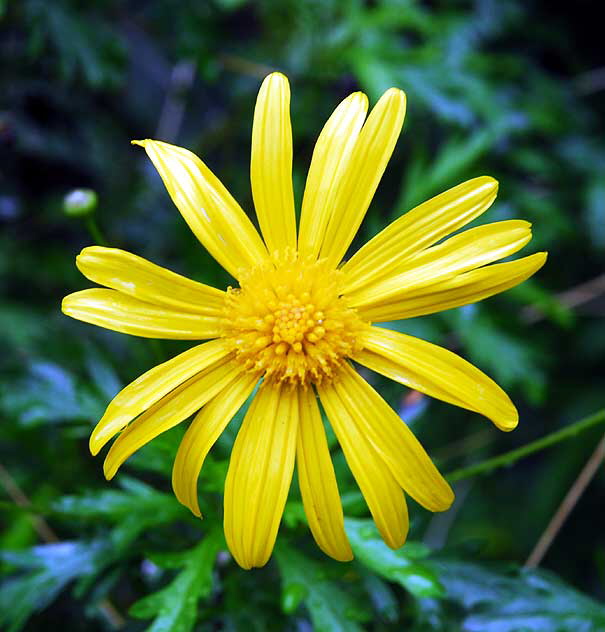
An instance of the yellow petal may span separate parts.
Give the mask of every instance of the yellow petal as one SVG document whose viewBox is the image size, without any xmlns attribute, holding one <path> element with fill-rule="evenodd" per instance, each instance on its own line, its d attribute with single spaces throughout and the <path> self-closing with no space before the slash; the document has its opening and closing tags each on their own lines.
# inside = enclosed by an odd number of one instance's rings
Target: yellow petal
<svg viewBox="0 0 605 632">
<path fill-rule="evenodd" d="M 345 99 L 336 109 L 326 123 L 316 143 L 308 174 L 302 205 L 298 243 L 299 254 L 303 255 L 318 256 L 329 220 L 333 213 L 339 187 L 350 163 L 353 150 L 366 115 L 368 104 L 367 96 L 360 92 L 356 92 Z"/>
<path fill-rule="evenodd" d="M 221 315 L 224 304 L 225 293 L 212 287 L 189 279 L 123 250 L 98 246 L 91 246 L 83 249 L 76 259 L 77 266 L 84 276 L 94 282 L 119 291 L 146 302 L 186 311 L 214 316 Z"/>
<path fill-rule="evenodd" d="M 378 393 L 350 366 L 346 364 L 341 373 L 341 379 L 335 382 L 334 389 L 358 428 L 367 438 L 378 454 L 388 466 L 397 483 L 420 504 L 431 511 L 443 511 L 450 507 L 454 499 L 454 495 L 449 485 L 441 475 L 419 442 L 405 423 Z"/>
<path fill-rule="evenodd" d="M 64 298 L 62 304 L 62 312 L 73 318 L 119 332 L 149 338 L 199 340 L 214 338 L 221 334 L 221 318 L 218 314 L 212 316 L 182 311 L 141 301 L 112 289 L 93 288 L 73 293 Z"/>
<path fill-rule="evenodd" d="M 194 419 L 183 438 L 180 444 L 174 463 L 172 475 L 172 486 L 177 499 L 186 506 L 197 516 L 202 517 L 198 502 L 197 485 L 198 477 L 207 454 L 230 421 L 238 411 L 252 392 L 258 380 L 258 376 L 248 373 L 240 375 L 211 401 L 201 409 Z"/>
<path fill-rule="evenodd" d="M 497 384 L 481 371 L 457 355 L 443 348 L 411 336 L 378 327 L 371 327 L 359 337 L 359 343 L 365 348 L 354 355 L 354 360 L 365 366 L 405 385 L 428 395 L 481 414 L 492 420 L 497 427 L 503 430 L 512 430 L 518 424 L 518 412 L 506 394 Z"/>
<path fill-rule="evenodd" d="M 547 253 L 541 252 L 510 262 L 495 264 L 467 272 L 433 285 L 422 288 L 390 302 L 380 302 L 359 308 L 360 318 L 374 322 L 381 322 L 409 318 L 445 310 L 479 301 L 504 291 L 522 282 L 539 270 L 546 261 Z"/>
<path fill-rule="evenodd" d="M 225 484 L 224 530 L 228 546 L 239 565 L 245 569 L 263 566 L 268 560 L 272 552 L 291 481 L 294 465 L 298 424 L 298 390 L 290 387 L 265 384 L 260 389 L 249 408 L 235 442 Z"/>
<path fill-rule="evenodd" d="M 254 203 L 262 234 L 270 253 L 287 248 L 296 249 L 296 231 L 292 175 L 292 134 L 290 118 L 290 90 L 287 78 L 280 73 L 272 73 L 266 77 L 262 84 L 258 95 L 253 119 L 251 165 L 251 184 Z"/>
<path fill-rule="evenodd" d="M 104 472 L 107 479 L 111 479 L 125 460 L 141 447 L 162 433 L 176 425 L 198 410 L 224 389 L 243 369 L 230 359 L 201 372 L 176 388 L 144 412 L 123 431 L 111 446 L 104 463 Z"/>
<path fill-rule="evenodd" d="M 321 402 L 341 446 L 348 465 L 359 486 L 382 538 L 389 547 L 396 549 L 403 545 L 407 536 L 409 525 L 407 507 L 402 489 L 395 479 L 386 463 L 379 455 L 354 418 L 344 405 L 332 382 L 318 385 Z"/>
<path fill-rule="evenodd" d="M 139 377 L 118 393 L 111 402 L 92 433 L 89 444 L 91 453 L 95 456 L 107 442 L 133 419 L 190 378 L 224 360 L 231 352 L 231 346 L 221 338 L 192 348 L 166 362 L 156 366 Z"/>
<path fill-rule="evenodd" d="M 330 556 L 340 561 L 350 561 L 353 556 L 344 527 L 344 517 L 333 466 L 320 413 L 314 392 L 311 388 L 299 391 L 300 422 L 297 443 L 296 457 L 299 485 L 310 529 L 320 549 Z"/>
<path fill-rule="evenodd" d="M 371 112 L 360 133 L 348 165 L 341 181 L 321 250 L 321 257 L 326 259 L 334 266 L 338 265 L 345 254 L 363 219 L 390 158 L 401 130 L 405 114 L 406 104 L 405 94 L 400 90 L 391 87 L 381 98 Z"/>
<path fill-rule="evenodd" d="M 345 263 L 342 268 L 346 275 L 344 291 L 351 292 L 391 274 L 392 266 L 413 254 L 419 252 L 473 220 L 489 208 L 497 195 L 498 183 L 492 178 L 485 176 L 466 181 L 427 201 L 398 218 L 368 242 Z"/>
<path fill-rule="evenodd" d="M 266 250 L 255 228 L 241 208 L 218 179 L 196 155 L 186 149 L 162 142 L 149 139 L 132 143 L 143 147 L 159 173 L 173 201 L 195 235 L 215 259 L 230 273 L 237 278 L 239 269 L 251 267 L 267 257 Z"/>
<path fill-rule="evenodd" d="M 531 224 L 521 220 L 507 220 L 479 226 L 463 232 L 438 245 L 411 256 L 399 265 L 394 265 L 391 274 L 383 280 L 347 295 L 347 302 L 354 307 L 361 307 L 393 301 L 430 286 L 515 253 L 531 240 Z"/>
</svg>

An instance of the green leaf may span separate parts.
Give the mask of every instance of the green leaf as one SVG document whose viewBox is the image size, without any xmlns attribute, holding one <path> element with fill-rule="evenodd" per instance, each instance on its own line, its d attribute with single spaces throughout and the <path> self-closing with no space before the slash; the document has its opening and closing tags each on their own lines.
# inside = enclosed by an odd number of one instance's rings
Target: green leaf
<svg viewBox="0 0 605 632">
<path fill-rule="evenodd" d="M 80 12 L 69 11 L 59 3 L 33 2 L 26 4 L 28 17 L 36 35 L 36 46 L 30 51 L 33 55 L 41 53 L 42 43 L 47 41 L 56 52 L 63 81 L 72 81 L 78 72 L 92 90 L 102 87 L 115 87 L 121 81 L 124 58 L 124 50 L 122 42 L 118 34 L 100 19 L 92 21 Z"/>
<path fill-rule="evenodd" d="M 122 490 L 104 490 L 86 493 L 79 496 L 64 496 L 52 505 L 52 512 L 58 517 L 68 518 L 71 525 L 81 522 L 98 526 L 101 521 L 115 525 L 105 535 L 105 541 L 109 549 L 98 569 L 101 570 L 118 560 L 131 557 L 138 550 L 132 546 L 140 535 L 151 527 L 167 524 L 188 516 L 188 512 L 178 502 L 173 495 L 159 492 L 138 480 L 123 476 L 118 480 Z M 93 575 L 79 579 L 75 592 L 80 596 L 90 588 Z"/>
<path fill-rule="evenodd" d="M 101 353 L 91 345 L 89 345 L 86 363 L 89 375 L 103 397 L 109 401 L 116 395 L 123 385 L 121 381 L 113 367 Z"/>
<path fill-rule="evenodd" d="M 193 629 L 196 620 L 198 600 L 209 595 L 212 589 L 212 574 L 216 555 L 225 545 L 221 529 L 217 529 L 208 533 L 199 544 L 188 551 L 174 555 L 170 554 L 163 557 L 166 565 L 172 567 L 175 561 L 183 568 L 175 578 L 164 588 L 136 602 L 129 611 L 132 616 L 144 619 L 155 618 L 147 632 L 188 632 Z"/>
<path fill-rule="evenodd" d="M 468 562 L 444 560 L 440 561 L 432 560 L 432 565 L 446 589 L 448 599 L 456 602 L 466 610 L 462 629 L 471 632 L 519 632 L 524 631 L 543 632 L 598 632 L 605 629 L 605 605 L 595 601 L 567 585 L 553 574 L 542 570 L 531 570 L 515 569 L 507 572 L 489 569 Z"/>
<path fill-rule="evenodd" d="M 567 329 L 571 328 L 575 320 L 575 314 L 569 307 L 561 302 L 547 290 L 542 287 L 533 279 L 529 279 L 521 284 L 511 289 L 509 297 L 515 299 L 519 304 L 524 305 L 521 312 L 526 322 L 534 323 L 535 313 L 543 314 L 558 325 Z"/>
<path fill-rule="evenodd" d="M 132 455 L 128 462 L 128 467 L 142 471 L 154 472 L 163 476 L 166 478 L 170 478 L 176 452 L 184 434 L 186 429 L 186 424 L 182 423 L 157 436 L 152 441 L 143 446 Z"/>
<path fill-rule="evenodd" d="M 106 404 L 103 398 L 99 397 L 96 391 L 86 384 L 76 379 L 74 375 L 62 367 L 52 362 L 39 360 L 31 363 L 26 376 L 13 382 L 4 383 L 0 388 L 0 406 L 9 414 L 15 416 L 24 426 L 32 426 L 45 423 L 96 419 L 100 417 Z"/>
<path fill-rule="evenodd" d="M 96 540 L 91 542 L 68 541 L 37 546 L 25 551 L 0 553 L 0 559 L 12 567 L 15 574 L 4 582 L 0 594 L 0 627 L 6 625 L 7 632 L 16 632 L 22 629 L 26 621 L 33 613 L 41 610 L 51 603 L 70 582 L 79 577 L 94 576 L 104 564 L 105 559 L 109 552 L 108 543 Z"/>
<path fill-rule="evenodd" d="M 48 335 L 48 323 L 44 315 L 39 310 L 29 309 L 25 309 L 21 305 L 9 303 L 5 298 L 0 306 L 0 329 L 4 332 L 1 343 L 2 347 L 13 348 L 17 348 L 29 350 L 35 348 L 35 344 L 39 342 L 46 335 Z M 0 262 L 0 270 L 1 270 L 3 262 Z M 19 326 L 14 325 L 19 322 Z"/>
<path fill-rule="evenodd" d="M 545 395 L 545 373 L 542 367 L 545 355 L 539 351 L 534 341 L 527 337 L 521 338 L 504 331 L 481 309 L 471 305 L 450 312 L 446 317 L 457 323 L 457 333 L 462 338 L 471 361 L 491 376 L 504 388 L 519 386 L 523 388 L 527 397 L 535 404 L 541 403 Z"/>
<path fill-rule="evenodd" d="M 420 597 L 438 597 L 443 595 L 443 588 L 435 574 L 427 564 L 419 561 L 428 554 L 428 549 L 419 543 L 409 542 L 397 551 L 390 549 L 382 540 L 372 520 L 363 520 L 347 518 L 345 522 L 346 530 L 356 559 L 365 566 L 379 575 L 391 581 L 398 583 L 415 596 Z"/>
<path fill-rule="evenodd" d="M 488 152 L 499 139 L 514 130 L 516 126 L 515 118 L 504 118 L 474 134 L 459 138 L 451 138 L 441 149 L 439 155 L 433 158 L 430 165 L 424 165 L 423 178 L 417 178 L 411 170 L 405 180 L 400 198 L 395 208 L 408 210 L 427 199 L 462 181 L 467 170 L 483 155 Z"/>
<path fill-rule="evenodd" d="M 4 584 L 0 601 L 0 621 L 12 622 L 9 632 L 17 632 L 33 613 L 44 608 L 53 601 L 71 581 L 78 579 L 74 592 L 81 597 L 91 586 L 101 572 L 121 558 L 132 556 L 132 544 L 144 530 L 151 526 L 172 522 L 187 513 L 171 494 L 164 494 L 141 482 L 127 477 L 122 477 L 119 482 L 123 490 L 106 490 L 86 493 L 80 496 L 66 496 L 53 503 L 51 511 L 56 518 L 69 518 L 72 526 L 79 521 L 91 523 L 97 526 L 100 520 L 115 523 L 115 527 L 104 536 L 89 542 L 80 541 L 55 543 L 34 547 L 24 552 L 7 552 L 2 554 L 3 561 L 13 566 L 16 574 Z"/>
<path fill-rule="evenodd" d="M 97 490 L 93 492 L 87 492 L 79 496 L 64 496 L 54 503 L 52 507 L 53 511 L 64 515 L 91 521 L 96 521 L 100 518 L 112 522 L 120 522 L 130 517 L 145 525 L 167 522 L 181 516 L 187 515 L 186 510 L 178 502 L 172 494 L 160 492 L 148 485 L 136 479 L 125 476 L 120 476 L 118 482 L 122 490 L 110 489 Z"/>
<path fill-rule="evenodd" d="M 605 251 L 605 184 L 600 177 L 595 177 L 588 190 L 587 195 L 586 222 L 588 226 L 588 235 L 595 250 Z"/>
<path fill-rule="evenodd" d="M 343 590 L 336 582 L 327 579 L 324 565 L 300 554 L 283 542 L 275 548 L 275 553 L 282 577 L 282 610 L 287 614 L 293 614 L 300 604 L 304 603 L 309 613 L 315 632 L 361 632 L 362 628 L 356 622 L 368 620 L 369 612 L 360 607 L 359 601 L 348 591 Z"/>
<path fill-rule="evenodd" d="M 375 609 L 382 619 L 390 623 L 396 622 L 399 616 L 399 608 L 397 598 L 389 584 L 383 581 L 374 574 L 368 573 L 364 578 L 364 586 L 369 595 Z"/>
</svg>

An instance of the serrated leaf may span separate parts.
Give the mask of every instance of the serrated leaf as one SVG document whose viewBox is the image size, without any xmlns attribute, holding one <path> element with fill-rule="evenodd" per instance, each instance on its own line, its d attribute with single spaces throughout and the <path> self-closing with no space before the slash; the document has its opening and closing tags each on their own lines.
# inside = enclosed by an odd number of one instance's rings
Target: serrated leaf
<svg viewBox="0 0 605 632">
<path fill-rule="evenodd" d="M 389 548 L 382 540 L 372 520 L 363 520 L 347 518 L 344 523 L 354 553 L 357 560 L 369 569 L 389 580 L 398 583 L 415 596 L 420 597 L 437 597 L 443 595 L 443 589 L 435 573 L 431 570 L 430 566 L 419 561 L 428 554 L 428 549 L 419 543 L 409 542 L 402 548 L 396 551 Z"/>
<path fill-rule="evenodd" d="M 145 619 L 155 617 L 147 632 L 188 632 L 193 629 L 196 620 L 198 600 L 209 595 L 212 589 L 212 573 L 217 553 L 225 546 L 222 531 L 217 529 L 208 533 L 201 542 L 189 551 L 165 556 L 165 560 L 179 561 L 183 568 L 169 584 L 160 590 L 136 602 L 130 609 L 130 614 L 135 617 Z"/>
<path fill-rule="evenodd" d="M 85 519 L 92 519 L 103 518 L 111 522 L 118 522 L 129 517 L 133 517 L 147 525 L 157 523 L 167 522 L 181 515 L 187 515 L 173 495 L 157 491 L 152 487 L 131 477 L 122 476 L 117 480 L 123 490 L 109 489 L 97 490 L 93 492 L 87 492 L 79 496 L 64 496 L 53 504 L 53 511 L 63 514 Z"/>
<path fill-rule="evenodd" d="M 99 418 L 104 408 L 104 403 L 94 390 L 78 380 L 69 372 L 57 364 L 46 361 L 34 361 L 30 365 L 26 376 L 11 383 L 4 383 L 0 390 L 0 406 L 9 414 L 15 416 L 24 426 L 32 426 L 44 423 L 63 421 L 86 420 Z"/>
<path fill-rule="evenodd" d="M 0 627 L 6 625 L 7 632 L 16 632 L 21 629 L 27 620 L 32 614 L 45 608 L 70 582 L 79 577 L 94 575 L 104 564 L 104 560 L 109 552 L 107 543 L 102 541 L 82 542 L 73 541 L 39 545 L 25 551 L 0 553 L 0 559 L 13 568 L 15 574 L 4 582 L 0 594 Z"/>
<path fill-rule="evenodd" d="M 462 629 L 469 632 L 518 632 L 525 630 L 551 632 L 599 632 L 605 629 L 605 605 L 595 601 L 567 585 L 553 574 L 542 570 L 493 570 L 463 561 L 433 560 L 432 564 L 447 591 L 447 598 L 460 604 L 466 611 Z"/>
<path fill-rule="evenodd" d="M 159 492 L 143 482 L 122 475 L 118 481 L 123 490 L 104 490 L 85 493 L 79 496 L 65 496 L 53 504 L 52 510 L 56 515 L 68 518 L 72 521 L 82 521 L 96 525 L 103 521 L 115 525 L 107 535 L 106 541 L 109 547 L 109 552 L 104 558 L 99 571 L 121 557 L 128 556 L 132 548 L 132 543 L 148 528 L 172 522 L 188 514 L 181 505 L 177 502 L 173 495 Z M 95 576 L 86 576 L 79 580 L 74 591 L 78 594 L 82 594 L 90 588 Z"/>
<path fill-rule="evenodd" d="M 337 583 L 326 578 L 323 566 L 318 562 L 303 556 L 284 543 L 280 543 L 276 548 L 275 553 L 282 577 L 282 609 L 287 614 L 292 614 L 302 602 L 309 612 L 313 628 L 317 632 L 361 632 L 362 628 L 356 622 L 369 619 L 369 614 L 350 593 L 342 589 Z"/>
<path fill-rule="evenodd" d="M 119 482 L 123 490 L 105 490 L 86 493 L 80 496 L 65 496 L 53 504 L 52 511 L 55 516 L 97 524 L 103 520 L 116 525 L 103 539 L 91 541 L 61 542 L 34 547 L 26 551 L 4 553 L 1 559 L 15 567 L 17 574 L 4 584 L 0 604 L 0 623 L 6 615 L 6 622 L 11 622 L 10 632 L 17 632 L 33 613 L 47 606 L 72 580 L 77 580 L 74 591 L 77 596 L 83 595 L 110 564 L 127 555 L 141 532 L 151 526 L 171 522 L 186 513 L 171 494 L 160 493 L 144 483 L 128 477 L 122 477 Z"/>
</svg>

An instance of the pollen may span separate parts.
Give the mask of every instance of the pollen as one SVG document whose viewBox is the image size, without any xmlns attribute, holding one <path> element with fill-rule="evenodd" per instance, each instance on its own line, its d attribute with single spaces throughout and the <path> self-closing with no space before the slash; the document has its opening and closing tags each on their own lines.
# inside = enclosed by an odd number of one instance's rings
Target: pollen
<svg viewBox="0 0 605 632">
<path fill-rule="evenodd" d="M 341 273 L 320 261 L 299 257 L 295 252 L 288 251 L 284 253 L 275 253 L 271 259 L 244 273 L 240 279 L 240 288 L 228 288 L 223 323 L 223 336 L 233 343 L 237 358 L 247 370 L 257 372 L 268 382 L 284 382 L 303 386 L 332 379 L 338 367 L 359 348 L 357 341 L 359 333 L 367 326 L 341 296 Z"/>
</svg>

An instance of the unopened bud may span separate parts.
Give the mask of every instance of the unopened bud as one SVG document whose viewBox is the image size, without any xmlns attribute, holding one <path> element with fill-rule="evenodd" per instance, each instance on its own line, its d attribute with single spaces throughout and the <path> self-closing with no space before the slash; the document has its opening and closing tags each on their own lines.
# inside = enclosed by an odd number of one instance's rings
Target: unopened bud
<svg viewBox="0 0 605 632">
<path fill-rule="evenodd" d="M 83 217 L 92 214 L 96 209 L 98 201 L 97 195 L 95 191 L 90 189 L 75 189 L 65 195 L 63 202 L 63 210 L 66 215 L 73 217 Z"/>
</svg>

